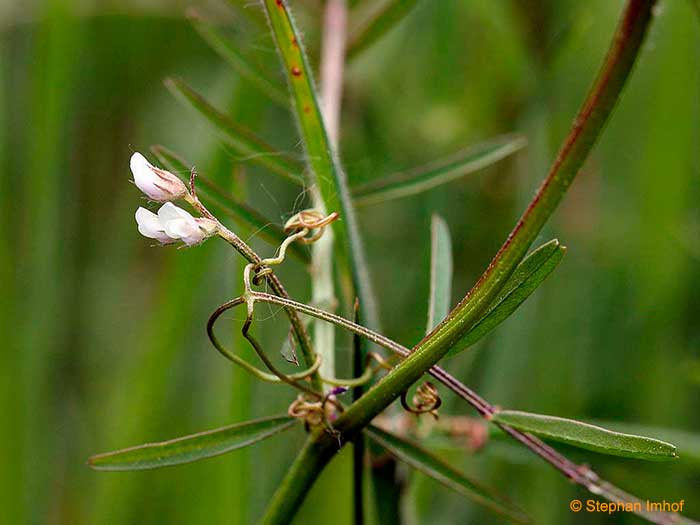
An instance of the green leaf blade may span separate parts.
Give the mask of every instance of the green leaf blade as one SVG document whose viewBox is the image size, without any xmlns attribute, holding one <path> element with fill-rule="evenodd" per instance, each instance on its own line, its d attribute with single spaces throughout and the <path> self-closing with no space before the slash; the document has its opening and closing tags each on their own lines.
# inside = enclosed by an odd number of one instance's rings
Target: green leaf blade
<svg viewBox="0 0 700 525">
<path fill-rule="evenodd" d="M 212 24 L 206 21 L 197 10 L 192 8 L 187 11 L 187 16 L 194 28 L 216 53 L 224 60 L 242 77 L 254 85 L 271 100 L 282 107 L 288 108 L 289 99 L 285 91 L 273 81 L 257 66 L 240 53 L 237 47 Z"/>
<path fill-rule="evenodd" d="M 542 245 L 529 254 L 517 267 L 484 315 L 453 347 L 446 356 L 451 357 L 470 347 L 494 329 L 512 314 L 542 283 L 553 271 L 561 261 L 566 251 L 565 247 L 560 245 L 559 241 L 555 239 Z"/>
<path fill-rule="evenodd" d="M 452 247 L 449 229 L 445 221 L 439 215 L 433 214 L 431 222 L 431 251 L 430 274 L 430 284 L 427 329 L 427 334 L 448 315 L 450 308 L 453 270 Z"/>
<path fill-rule="evenodd" d="M 503 410 L 498 412 L 492 417 L 491 422 L 507 425 L 522 431 L 531 433 L 538 436 L 599 453 L 623 457 L 656 461 L 665 461 L 677 458 L 675 445 L 652 438 L 612 431 L 604 428 L 574 420 L 552 416 L 509 410 Z"/>
<path fill-rule="evenodd" d="M 303 179 L 301 175 L 303 168 L 299 163 L 275 150 L 251 131 L 236 124 L 206 101 L 202 96 L 180 79 L 168 78 L 164 81 L 166 86 L 180 101 L 198 112 L 218 131 L 228 146 L 232 148 L 237 154 L 256 162 L 278 175 L 298 185 L 303 185 Z"/>
<path fill-rule="evenodd" d="M 401 198 L 419 194 L 436 187 L 453 181 L 487 167 L 513 154 L 523 148 L 527 142 L 522 136 L 505 135 L 480 144 L 472 146 L 447 157 L 417 168 L 401 173 L 396 173 L 353 189 L 353 193 L 355 205 L 359 207 L 382 203 Z"/>
<path fill-rule="evenodd" d="M 94 470 L 115 471 L 126 471 L 147 470 L 183 464 L 220 455 L 258 442 L 290 428 L 294 425 L 295 420 L 287 416 L 267 418 L 236 424 L 167 441 L 142 445 L 108 453 L 92 456 L 87 462 Z"/>
<path fill-rule="evenodd" d="M 364 431 L 369 437 L 396 456 L 416 469 L 465 497 L 505 517 L 515 523 L 530 523 L 530 519 L 519 509 L 511 503 L 496 495 L 490 490 L 468 477 L 418 445 L 383 430 L 370 424 Z"/>
</svg>

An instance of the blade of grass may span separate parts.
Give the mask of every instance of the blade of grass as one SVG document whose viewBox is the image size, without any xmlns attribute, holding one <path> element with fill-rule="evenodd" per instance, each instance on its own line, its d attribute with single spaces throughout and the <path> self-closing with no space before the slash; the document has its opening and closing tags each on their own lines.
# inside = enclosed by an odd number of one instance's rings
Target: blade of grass
<svg viewBox="0 0 700 525">
<path fill-rule="evenodd" d="M 527 143 L 524 138 L 511 135 L 506 135 L 466 149 L 450 156 L 404 173 L 396 173 L 353 189 L 354 202 L 356 206 L 366 206 L 383 203 L 393 200 L 421 193 L 433 188 L 453 181 L 491 165 L 522 149 Z"/>
<path fill-rule="evenodd" d="M 254 420 L 157 443 L 150 443 L 117 451 L 93 456 L 88 460 L 88 464 L 95 470 L 123 471 L 146 470 L 184 464 L 216 456 L 254 444 L 292 427 L 296 421 L 287 415 Z"/>
<path fill-rule="evenodd" d="M 430 284 L 427 329 L 428 334 L 443 319 L 448 315 L 450 309 L 452 276 L 453 272 L 452 249 L 449 229 L 444 220 L 439 215 L 433 214 L 431 224 L 431 251 L 430 274 Z"/>
<path fill-rule="evenodd" d="M 289 108 L 289 98 L 286 92 L 272 80 L 257 66 L 240 53 L 239 49 L 212 24 L 205 20 L 196 8 L 189 8 L 186 13 L 188 18 L 198 33 L 210 46 L 222 58 L 242 77 L 254 85 L 271 100 L 282 107 Z"/>
<path fill-rule="evenodd" d="M 446 319 L 417 345 L 409 355 L 368 392 L 349 407 L 334 423 L 334 429 L 347 439 L 356 434 L 446 354 L 458 340 L 476 324 L 499 293 L 539 232 L 556 208 L 599 137 L 624 87 L 639 53 L 651 19 L 655 0 L 628 0 L 602 67 L 587 96 L 548 174 L 519 221 L 478 282 Z M 337 452 L 338 441 L 324 432 L 314 432 L 309 438 L 274 495 L 262 521 L 269 524 L 285 523 L 301 504 L 305 494 L 323 468 Z M 548 461 L 560 471 L 571 474 L 561 461 L 515 430 L 508 429 L 513 437 Z M 494 408 L 482 406 L 480 400 L 470 395 L 470 403 L 485 415 Z M 587 488 L 591 485 L 579 476 L 577 481 Z"/>
<path fill-rule="evenodd" d="M 491 305 L 486 313 L 452 348 L 445 357 L 451 357 L 470 347 L 487 334 L 507 318 L 531 295 L 559 264 L 565 254 L 566 248 L 560 245 L 558 240 L 552 240 L 536 249 L 520 263 L 498 296 Z"/>
<path fill-rule="evenodd" d="M 418 445 L 370 424 L 365 431 L 368 436 L 385 448 L 398 458 L 430 477 L 463 496 L 489 509 L 515 523 L 529 523 L 530 521 L 520 510 L 479 483 L 471 479 L 425 449 Z"/>
<path fill-rule="evenodd" d="M 416 4 L 418 0 L 386 0 L 377 7 L 377 2 L 366 2 L 360 9 L 367 11 L 367 6 L 371 6 L 370 12 L 360 13 L 353 13 L 353 18 L 362 19 L 351 31 L 348 48 L 348 59 L 352 60 L 391 30 L 410 13 Z"/>
<path fill-rule="evenodd" d="M 73 4 L 62 0 L 50 0 L 43 3 L 41 13 L 33 27 L 31 52 L 25 56 L 24 80 L 10 91 L 11 105 L 19 104 L 21 90 L 26 90 L 26 114 L 20 116 L 16 123 L 28 121 L 22 141 L 27 145 L 9 156 L 18 155 L 16 177 L 10 179 L 12 197 L 20 196 L 11 224 L 23 230 L 10 245 L 18 244 L 16 261 L 18 300 L 15 326 L 11 329 L 9 354 L 15 342 L 19 373 L 10 377 L 13 407 L 6 413 L 11 419 L 3 424 L 14 430 L 11 442 L 17 441 L 20 455 L 8 458 L 7 475 L 19 474 L 10 483 L 8 496 L 14 499 L 3 513 L 3 521 L 18 523 L 40 523 L 52 510 L 50 500 L 57 482 L 63 475 L 66 457 L 56 457 L 54 451 L 64 447 L 63 437 L 54 430 L 59 423 L 63 408 L 52 389 L 56 369 L 69 354 L 73 311 L 63 307 L 68 297 L 75 297 L 77 283 L 73 249 L 65 240 L 80 218 L 80 207 L 72 205 L 66 197 L 77 190 L 76 177 L 71 166 L 64 136 L 75 107 L 74 91 L 81 85 L 78 79 L 79 64 L 73 59 L 87 43 L 84 32 L 73 11 Z M 3 40 L 5 51 L 10 55 L 16 52 Z M 12 418 L 16 409 L 19 413 L 17 418 Z"/>
<path fill-rule="evenodd" d="M 605 454 L 631 458 L 659 461 L 664 461 L 677 458 L 675 445 L 652 438 L 616 432 L 597 426 L 570 419 L 511 410 L 500 410 L 493 415 L 491 421 L 495 423 L 501 423 L 524 432 L 528 432 L 543 438 L 568 444 L 577 447 Z"/>
<path fill-rule="evenodd" d="M 197 182 L 200 189 L 221 211 L 234 220 L 250 228 L 254 234 L 259 236 L 277 248 L 287 237 L 282 227 L 273 223 L 256 210 L 245 203 L 237 201 L 231 195 L 205 176 L 198 173 Z M 151 147 L 152 152 L 163 166 L 176 174 L 188 173 L 192 165 L 176 153 L 161 145 L 156 145 Z M 292 254 L 303 262 L 308 263 L 310 259 L 308 251 L 296 242 L 288 247 L 288 253 Z"/>
<path fill-rule="evenodd" d="M 361 304 L 364 319 L 372 326 L 377 326 L 377 314 L 363 247 L 352 202 L 349 193 L 346 176 L 339 166 L 323 122 L 310 66 L 303 48 L 302 37 L 294 24 L 286 0 L 261 0 L 266 12 L 294 101 L 294 107 L 310 167 L 311 186 L 316 188 L 326 210 L 340 212 L 342 220 L 333 223 L 338 263 L 345 272 L 351 275 Z"/>
<path fill-rule="evenodd" d="M 245 159 L 249 159 L 267 168 L 272 172 L 296 184 L 303 185 L 302 166 L 294 160 L 275 150 L 249 130 L 233 123 L 230 119 L 220 112 L 210 104 L 199 94 L 180 79 L 166 78 L 165 83 L 166 87 L 180 100 L 186 105 L 193 108 L 218 130 L 226 144 Z"/>
</svg>

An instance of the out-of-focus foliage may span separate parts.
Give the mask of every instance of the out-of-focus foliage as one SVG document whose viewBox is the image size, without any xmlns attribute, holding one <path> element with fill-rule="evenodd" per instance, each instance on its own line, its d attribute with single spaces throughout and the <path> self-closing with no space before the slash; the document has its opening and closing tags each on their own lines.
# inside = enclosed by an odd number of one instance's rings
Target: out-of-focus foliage
<svg viewBox="0 0 700 525">
<path fill-rule="evenodd" d="M 133 214 L 143 200 L 127 179 L 130 152 L 162 143 L 197 163 L 197 169 L 280 224 L 299 208 L 298 188 L 268 173 L 253 160 L 234 154 L 207 124 L 173 98 L 161 81 L 167 74 L 181 77 L 241 125 L 293 158 L 302 158 L 297 132 L 289 114 L 235 74 L 185 20 L 183 2 L 79 2 L 51 0 L 33 8 L 0 2 L 0 328 L 4 340 L 0 354 L 0 506 L 6 523 L 173 524 L 251 523 L 257 518 L 304 437 L 299 429 L 222 457 L 163 471 L 96 474 L 84 464 L 89 454 L 167 438 L 284 411 L 292 398 L 286 388 L 254 383 L 209 348 L 203 328 L 209 312 L 240 290 L 241 259 L 220 242 L 193 249 L 152 248 L 136 231 Z M 700 432 L 700 206 L 700 22 L 690 2 L 663 2 L 638 65 L 605 134 L 542 240 L 557 236 L 570 250 L 557 269 L 520 310 L 475 346 L 447 363 L 451 371 L 498 405 L 533 412 Z M 453 298 L 459 299 L 491 258 L 547 168 L 604 53 L 622 3 L 604 1 L 421 1 L 391 33 L 354 59 L 347 72 L 340 155 L 354 187 L 420 165 L 503 133 L 518 132 L 528 139 L 528 148 L 484 171 L 415 196 L 361 209 L 360 218 L 374 282 L 380 286 L 380 316 L 388 335 L 409 346 L 424 333 L 429 282 L 430 218 L 436 211 L 449 223 L 455 260 Z M 451 463 L 507 495 L 541 523 L 575 523 L 567 501 L 583 494 L 519 448 L 494 440 L 473 457 L 464 451 L 444 451 Z M 690 516 L 700 516 L 697 463 L 685 460 L 667 464 L 639 464 L 624 459 L 572 454 L 634 493 L 654 499 L 685 500 Z M 231 11 L 224 1 L 193 2 L 268 75 L 284 86 L 273 44 L 250 1 Z M 491 516 L 419 474 L 412 474 L 405 507 L 416 523 L 482 523 Z M 296 521 L 300 523 L 350 523 L 350 459 L 344 454 L 324 472 Z M 293 0 L 315 65 L 319 15 L 316 1 Z M 282 315 L 267 309 L 257 331 L 266 345 L 279 348 L 287 333 Z M 291 259 L 280 271 L 293 297 L 308 299 L 309 289 L 301 265 Z M 231 343 L 252 358 L 237 336 L 241 315 L 230 315 Z M 239 229 L 264 254 L 273 252 L 254 230 Z M 338 362 L 348 366 L 349 340 L 339 339 Z M 468 410 L 445 394 L 444 412 Z M 586 515 L 586 523 L 609 523 L 607 516 Z"/>
</svg>

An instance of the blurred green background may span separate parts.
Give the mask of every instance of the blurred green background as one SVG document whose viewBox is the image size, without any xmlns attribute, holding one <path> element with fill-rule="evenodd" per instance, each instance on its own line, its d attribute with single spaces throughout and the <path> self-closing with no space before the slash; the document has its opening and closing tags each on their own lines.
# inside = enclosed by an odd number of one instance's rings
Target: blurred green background
<svg viewBox="0 0 700 525">
<path fill-rule="evenodd" d="M 256 383 L 217 354 L 207 342 L 203 327 L 210 312 L 238 291 L 242 260 L 223 243 L 214 241 L 192 250 L 156 249 L 136 232 L 133 212 L 145 202 L 129 180 L 128 157 L 157 143 L 171 147 L 279 224 L 299 208 L 296 189 L 229 151 L 201 118 L 177 102 L 161 84 L 165 75 L 179 75 L 242 123 L 288 153 L 303 154 L 291 117 L 239 78 L 195 33 L 182 15 L 190 4 L 226 28 L 243 51 L 280 76 L 272 40 L 254 19 L 260 15 L 256 2 L 137 0 L 51 0 L 36 3 L 0 0 L 0 328 L 3 338 L 0 367 L 0 521 L 9 524 L 134 524 L 253 523 L 261 512 L 304 438 L 300 428 L 246 450 L 197 464 L 146 473 L 97 473 L 85 466 L 88 455 L 285 411 L 293 395 L 284 388 Z M 680 430 L 696 436 L 700 427 L 700 21 L 690 1 L 663 1 L 637 67 L 604 136 L 541 240 L 557 236 L 570 250 L 560 267 L 520 310 L 479 345 L 448 363 L 458 376 L 497 405 L 543 413 Z M 499 134 L 516 131 L 528 138 L 528 148 L 488 169 L 421 195 L 361 209 L 360 216 L 386 334 L 407 345 L 417 342 L 425 328 L 430 215 L 439 212 L 450 224 L 455 254 L 454 301 L 469 288 L 499 246 L 546 171 L 602 59 L 622 7 L 621 0 L 422 1 L 400 25 L 348 67 L 342 125 L 341 154 L 352 185 L 418 165 Z M 573 515 L 567 501 L 588 495 L 519 447 L 495 440 L 473 457 L 458 449 L 441 450 L 450 460 L 518 502 L 541 523 L 639 523 L 633 516 Z M 589 463 L 611 481 L 647 499 L 685 500 L 690 516 L 700 517 L 700 453 L 697 436 L 673 463 L 645 463 L 567 450 L 577 461 Z M 414 482 L 404 502 L 407 523 L 497 523 L 498 519 L 433 482 L 407 472 Z M 295 523 L 350 523 L 350 472 L 347 457 L 340 457 L 324 474 Z M 316 64 L 321 4 L 312 0 L 292 0 Z M 309 298 L 308 280 L 300 264 L 291 261 L 280 271 L 294 298 Z M 282 344 L 285 322 L 271 310 L 258 329 L 268 347 Z M 469 413 L 468 407 L 446 395 L 446 413 Z M 252 232 L 240 231 L 262 254 L 273 251 Z M 340 339 L 339 362 L 347 363 L 347 339 Z M 227 317 L 232 335 L 240 325 L 234 312 Z"/>
</svg>

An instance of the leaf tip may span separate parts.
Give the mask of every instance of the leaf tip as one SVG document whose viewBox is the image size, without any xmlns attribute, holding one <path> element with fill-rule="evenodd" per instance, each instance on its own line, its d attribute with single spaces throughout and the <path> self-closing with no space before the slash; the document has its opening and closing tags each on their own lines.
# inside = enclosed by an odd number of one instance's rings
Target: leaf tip
<svg viewBox="0 0 700 525">
<path fill-rule="evenodd" d="M 525 148 L 528 144 L 528 140 L 527 139 L 524 135 L 518 134 L 514 134 L 513 139 L 511 143 L 514 150 L 515 151 Z"/>
<path fill-rule="evenodd" d="M 86 464 L 88 467 L 94 470 L 101 470 L 99 462 L 100 458 L 100 455 L 94 455 L 87 458 Z"/>
</svg>

